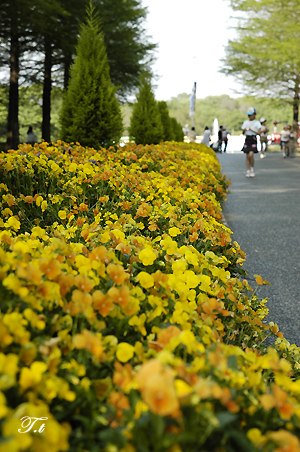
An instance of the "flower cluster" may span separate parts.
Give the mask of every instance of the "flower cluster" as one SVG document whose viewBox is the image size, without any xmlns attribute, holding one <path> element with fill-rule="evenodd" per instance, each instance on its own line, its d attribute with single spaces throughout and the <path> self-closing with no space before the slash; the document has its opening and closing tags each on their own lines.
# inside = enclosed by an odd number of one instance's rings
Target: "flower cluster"
<svg viewBox="0 0 300 452">
<path fill-rule="evenodd" d="M 251 288 L 242 267 L 246 255 L 231 238 L 231 232 L 222 222 L 221 205 L 229 185 L 212 150 L 203 145 L 180 143 L 163 143 L 157 146 L 137 146 L 131 143 L 124 147 L 96 150 L 73 144 L 58 142 L 51 145 L 21 145 L 18 150 L 0 154 L 0 288 L 1 302 L 0 325 L 0 425 L 3 437 L 0 452 L 79 451 L 135 452 L 149 451 L 176 452 L 198 450 L 223 451 L 300 451 L 299 432 L 300 411 L 299 348 L 286 342 L 275 323 L 266 323 L 266 300 L 259 299 L 259 287 L 268 282 L 256 274 L 256 289 Z M 23 416 L 47 419 L 44 430 L 19 433 Z M 276 346 L 267 348 L 263 345 L 268 336 L 274 336 Z"/>
</svg>

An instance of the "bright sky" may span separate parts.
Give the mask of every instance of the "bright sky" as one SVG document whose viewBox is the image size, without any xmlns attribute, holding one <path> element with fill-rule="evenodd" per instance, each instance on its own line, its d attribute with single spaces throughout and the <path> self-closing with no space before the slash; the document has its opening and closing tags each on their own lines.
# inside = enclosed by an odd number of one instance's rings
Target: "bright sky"
<svg viewBox="0 0 300 452">
<path fill-rule="evenodd" d="M 157 59 L 153 66 L 154 73 L 161 77 L 152 83 L 158 86 L 154 89 L 156 100 L 168 100 L 184 92 L 190 94 L 194 83 L 197 82 L 197 99 L 211 95 L 227 94 L 235 98 L 234 89 L 241 89 L 234 79 L 221 74 L 217 71 L 222 65 L 220 59 L 225 57 L 225 47 L 229 39 L 235 38 L 235 31 L 229 28 L 236 22 L 230 18 L 233 14 L 227 0 L 142 0 L 142 6 L 148 8 L 147 20 L 145 24 L 147 35 L 152 36 L 151 42 L 158 43 Z"/>
</svg>

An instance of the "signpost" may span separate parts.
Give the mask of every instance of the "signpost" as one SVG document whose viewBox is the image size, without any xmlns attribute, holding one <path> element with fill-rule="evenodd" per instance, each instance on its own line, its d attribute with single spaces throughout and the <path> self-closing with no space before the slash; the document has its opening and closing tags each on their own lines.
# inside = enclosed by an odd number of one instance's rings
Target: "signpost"
<svg viewBox="0 0 300 452">
<path fill-rule="evenodd" d="M 194 127 L 194 122 L 195 110 L 196 92 L 196 82 L 194 82 L 194 87 L 193 85 L 192 93 L 190 97 L 190 108 L 189 115 L 191 118 L 191 127 Z"/>
</svg>

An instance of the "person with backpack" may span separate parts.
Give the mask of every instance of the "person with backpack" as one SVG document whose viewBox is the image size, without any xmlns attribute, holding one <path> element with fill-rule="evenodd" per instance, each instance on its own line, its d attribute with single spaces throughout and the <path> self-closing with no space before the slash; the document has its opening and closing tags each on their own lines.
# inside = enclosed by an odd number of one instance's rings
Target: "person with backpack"
<svg viewBox="0 0 300 452">
<path fill-rule="evenodd" d="M 246 136 L 243 151 L 246 155 L 246 164 L 247 168 L 246 177 L 255 177 L 254 166 L 254 154 L 258 153 L 257 146 L 257 135 L 261 135 L 261 124 L 256 118 L 256 111 L 254 107 L 249 107 L 247 111 L 248 119 L 243 122 L 242 128 L 243 134 L 247 135 Z"/>
</svg>

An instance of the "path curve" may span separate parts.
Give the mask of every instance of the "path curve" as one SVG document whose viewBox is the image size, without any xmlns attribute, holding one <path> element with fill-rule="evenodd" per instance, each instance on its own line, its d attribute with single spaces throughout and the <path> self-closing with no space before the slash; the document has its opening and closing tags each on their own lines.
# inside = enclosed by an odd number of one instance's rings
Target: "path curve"
<svg viewBox="0 0 300 452">
<path fill-rule="evenodd" d="M 267 306 L 269 310 L 267 320 L 276 322 L 284 336 L 290 342 L 300 346 L 300 158 L 290 158 L 284 159 L 280 153 L 268 154 L 266 158 L 260 159 L 258 155 L 255 156 L 255 166 L 256 176 L 252 178 L 246 178 L 246 156 L 241 152 L 232 154 L 217 154 L 223 172 L 231 181 L 230 192 L 222 209 L 229 227 L 233 232 L 233 240 L 237 241 L 246 254 L 246 261 L 244 265 L 249 277 L 254 279 L 254 274 L 258 274 L 271 283 L 271 286 L 263 286 L 259 289 L 258 296 L 268 298 Z"/>
</svg>

